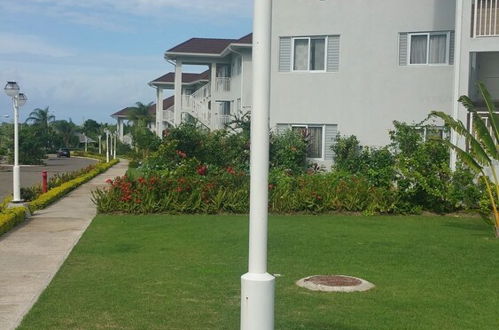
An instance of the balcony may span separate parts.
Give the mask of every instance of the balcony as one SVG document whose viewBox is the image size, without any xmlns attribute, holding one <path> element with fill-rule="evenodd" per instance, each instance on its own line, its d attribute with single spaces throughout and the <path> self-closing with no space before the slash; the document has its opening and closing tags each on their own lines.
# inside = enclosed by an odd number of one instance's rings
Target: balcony
<svg viewBox="0 0 499 330">
<path fill-rule="evenodd" d="M 499 0 L 474 0 L 472 6 L 472 35 L 474 38 L 481 37 L 495 37 L 499 36 Z"/>
<path fill-rule="evenodd" d="M 216 88 L 215 88 L 217 93 L 225 93 L 230 92 L 231 88 L 231 78 L 227 77 L 217 77 L 216 80 Z"/>
</svg>

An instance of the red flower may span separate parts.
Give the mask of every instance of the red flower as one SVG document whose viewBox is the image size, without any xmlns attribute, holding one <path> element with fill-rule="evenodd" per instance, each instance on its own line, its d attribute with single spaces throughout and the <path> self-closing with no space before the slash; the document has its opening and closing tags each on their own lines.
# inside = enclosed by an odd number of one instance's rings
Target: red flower
<svg viewBox="0 0 499 330">
<path fill-rule="evenodd" d="M 144 184 L 146 181 L 143 177 L 139 177 L 138 181 L 140 184 Z"/>
<path fill-rule="evenodd" d="M 175 151 L 177 155 L 181 158 L 185 158 L 187 157 L 186 153 L 183 152 L 179 150 L 177 150 Z"/>
<path fill-rule="evenodd" d="M 113 182 L 113 180 L 111 179 L 107 179 L 105 182 L 109 184 L 112 184 Z"/>
<path fill-rule="evenodd" d="M 229 168 L 228 166 L 226 170 L 227 172 L 228 173 L 232 175 L 235 175 L 236 173 L 236 172 L 233 168 L 229 166 Z"/>
<path fill-rule="evenodd" d="M 207 166 L 205 165 L 201 165 L 197 167 L 197 170 L 196 170 L 199 175 L 204 176 L 206 175 L 207 171 Z"/>
</svg>

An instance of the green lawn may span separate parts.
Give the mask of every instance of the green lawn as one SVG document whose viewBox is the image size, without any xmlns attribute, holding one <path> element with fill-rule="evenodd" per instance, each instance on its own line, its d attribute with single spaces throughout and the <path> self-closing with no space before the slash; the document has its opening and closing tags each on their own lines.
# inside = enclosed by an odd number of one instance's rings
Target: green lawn
<svg viewBox="0 0 499 330">
<path fill-rule="evenodd" d="M 284 216 L 275 216 L 270 218 L 269 247 L 269 272 L 283 274 L 276 280 L 276 329 L 499 329 L 499 240 L 492 239 L 492 232 L 478 219 L 438 217 Z M 46 291 L 22 323 L 21 329 L 238 329 L 240 276 L 246 272 L 247 254 L 247 218 L 240 216 L 98 216 L 94 221 Z M 310 292 L 295 285 L 295 280 L 314 274 L 346 274 L 364 278 L 376 284 L 376 289 L 367 292 L 350 294 Z"/>
</svg>

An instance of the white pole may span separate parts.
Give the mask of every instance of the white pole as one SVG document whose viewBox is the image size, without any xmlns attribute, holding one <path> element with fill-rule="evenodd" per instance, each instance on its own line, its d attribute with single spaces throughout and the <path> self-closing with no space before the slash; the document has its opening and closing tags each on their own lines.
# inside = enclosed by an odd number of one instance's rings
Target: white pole
<svg viewBox="0 0 499 330">
<path fill-rule="evenodd" d="M 101 149 L 102 151 L 101 146 L 101 135 L 98 136 L 99 140 L 99 156 L 101 153 Z"/>
<path fill-rule="evenodd" d="M 20 178 L 19 155 L 19 138 L 18 115 L 19 106 L 18 101 L 18 96 L 13 97 L 14 119 L 14 155 L 13 178 L 13 203 L 21 202 L 20 185 Z"/>
<path fill-rule="evenodd" d="M 109 131 L 106 131 L 106 162 L 109 162 L 109 158 L 110 154 L 109 153 Z"/>
<path fill-rule="evenodd" d="M 270 90 L 271 28 L 272 0 L 254 0 L 253 40 L 253 106 L 251 120 L 251 161 L 250 210 L 249 249 L 249 271 L 241 277 L 241 330 L 270 330 L 274 328 L 274 302 L 275 278 L 267 272 L 267 238 L 268 216 L 268 183 L 269 161 L 269 124 Z"/>
<path fill-rule="evenodd" d="M 113 159 L 116 159 L 116 153 L 117 137 L 117 133 L 114 134 L 114 139 L 113 154 Z"/>
<path fill-rule="evenodd" d="M 85 152 L 88 152 L 88 140 L 86 135 L 84 135 L 85 139 Z"/>
</svg>

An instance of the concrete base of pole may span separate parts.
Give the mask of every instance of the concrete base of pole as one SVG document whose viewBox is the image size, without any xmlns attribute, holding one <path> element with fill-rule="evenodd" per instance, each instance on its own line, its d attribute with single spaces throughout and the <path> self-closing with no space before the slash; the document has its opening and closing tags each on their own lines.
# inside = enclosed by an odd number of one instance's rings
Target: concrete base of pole
<svg viewBox="0 0 499 330">
<path fill-rule="evenodd" d="M 14 165 L 13 168 L 13 198 L 12 202 L 21 202 L 20 187 L 20 169 L 19 165 Z"/>
<path fill-rule="evenodd" d="M 275 278 L 271 275 L 267 273 L 263 274 L 247 273 L 241 277 L 241 330 L 274 330 L 274 302 Z"/>
<path fill-rule="evenodd" d="M 25 209 L 25 216 L 26 218 L 31 217 L 31 213 L 29 208 L 28 203 L 27 203 L 23 201 L 18 201 L 20 202 L 10 202 L 7 206 L 7 208 L 13 208 L 24 207 Z"/>
</svg>

